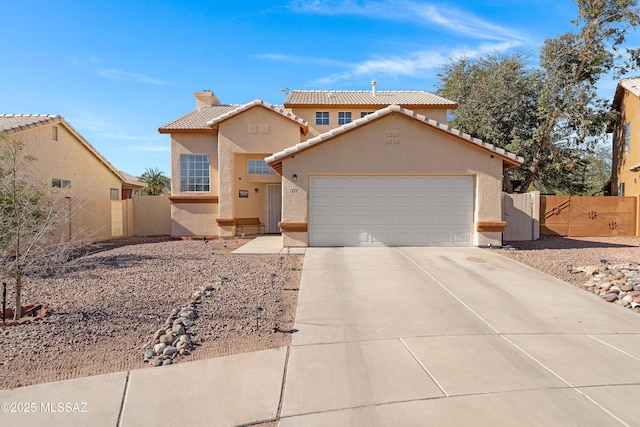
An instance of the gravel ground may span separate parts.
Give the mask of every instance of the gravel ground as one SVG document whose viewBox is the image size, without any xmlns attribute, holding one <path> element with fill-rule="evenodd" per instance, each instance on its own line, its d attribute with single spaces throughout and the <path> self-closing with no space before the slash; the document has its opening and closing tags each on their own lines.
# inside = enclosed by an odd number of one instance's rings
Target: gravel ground
<svg viewBox="0 0 640 427">
<path fill-rule="evenodd" d="M 0 389 L 4 389 L 99 374 L 148 367 L 143 361 L 144 350 L 152 343 L 154 332 L 163 326 L 170 312 L 189 303 L 191 294 L 219 277 L 227 277 L 229 281 L 198 305 L 196 323 L 187 330 L 193 336 L 194 348 L 188 356 L 179 357 L 175 361 L 200 359 L 290 345 L 295 316 L 303 256 L 293 255 L 250 255 L 229 253 L 249 240 L 229 241 L 226 249 L 221 241 L 171 241 L 166 238 L 146 238 L 108 242 L 92 253 L 74 260 L 53 277 L 29 277 L 23 291 L 23 304 L 45 304 L 55 310 L 43 320 L 29 324 L 0 328 Z M 264 308 L 257 330 L 252 310 L 256 305 Z"/>
<path fill-rule="evenodd" d="M 506 242 L 505 245 L 512 246 L 516 250 L 502 249 L 491 249 L 505 256 L 577 286 L 583 284 L 587 281 L 584 274 L 574 273 L 568 273 L 567 264 L 571 263 L 574 268 L 589 266 L 600 266 L 603 259 L 607 260 L 609 264 L 617 264 L 631 262 L 640 262 L 640 237 L 619 236 L 611 237 L 595 237 L 573 238 L 550 236 L 542 236 L 538 241 Z"/>
<path fill-rule="evenodd" d="M 222 276 L 231 279 L 198 307 L 198 318 L 188 332 L 194 336 L 195 347 L 189 356 L 181 357 L 175 361 L 202 359 L 289 345 L 294 322 L 303 257 L 298 255 L 284 255 L 281 267 L 279 255 L 234 255 L 229 253 L 247 241 L 228 241 L 228 248 L 224 248 L 222 241 L 172 241 L 162 238 L 124 240 L 102 244 L 98 251 L 70 262 L 66 270 L 52 277 L 30 277 L 22 294 L 24 303 L 48 304 L 54 311 L 50 316 L 31 324 L 0 328 L 0 389 L 4 389 L 99 374 L 146 367 L 143 361 L 144 350 L 151 344 L 154 332 L 163 326 L 170 311 L 187 305 L 193 292 Z M 640 262 L 640 237 L 578 238 L 545 237 L 533 242 L 506 242 L 516 249 L 490 249 L 575 285 L 585 283 L 584 274 L 569 274 L 565 264 L 572 263 L 574 267 L 599 265 L 602 258 L 612 263 Z M 258 305 L 265 308 L 257 330 L 251 309 Z"/>
</svg>

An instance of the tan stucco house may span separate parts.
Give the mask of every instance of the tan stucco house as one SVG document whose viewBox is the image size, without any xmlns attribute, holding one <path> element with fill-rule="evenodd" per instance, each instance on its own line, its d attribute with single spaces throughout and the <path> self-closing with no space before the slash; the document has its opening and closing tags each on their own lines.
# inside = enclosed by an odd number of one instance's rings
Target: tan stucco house
<svg viewBox="0 0 640 427">
<path fill-rule="evenodd" d="M 95 242 L 112 238 L 112 201 L 121 199 L 123 189 L 139 190 L 144 184 L 126 179 L 76 130 L 62 117 L 58 115 L 18 114 L 0 114 L 0 132 L 7 134 L 8 138 L 22 141 L 25 145 L 25 154 L 33 155 L 37 160 L 35 167 L 36 171 L 30 173 L 34 178 L 45 182 L 52 187 L 59 188 L 71 202 L 77 200 L 81 207 L 61 232 L 74 234 L 82 231 Z"/>
<path fill-rule="evenodd" d="M 382 245 L 473 246 L 500 245 L 504 223 L 501 219 L 501 196 L 503 169 L 519 166 L 524 159 L 447 126 L 447 112 L 458 106 L 453 102 L 424 91 L 377 91 L 374 81 L 370 91 L 291 91 L 281 107 L 257 100 L 241 105 L 223 105 L 211 91 L 196 92 L 196 110 L 160 127 L 159 132 L 171 135 L 172 178 L 172 237 L 233 237 L 249 218 L 257 218 L 266 233 L 282 233 L 284 246 L 369 246 Z M 252 232 L 262 232 L 259 226 Z"/>
<path fill-rule="evenodd" d="M 613 127 L 613 147 L 611 195 L 632 196 L 640 194 L 640 77 L 622 79 L 618 85 L 614 99 L 614 108 L 620 113 L 620 117 Z"/>
</svg>

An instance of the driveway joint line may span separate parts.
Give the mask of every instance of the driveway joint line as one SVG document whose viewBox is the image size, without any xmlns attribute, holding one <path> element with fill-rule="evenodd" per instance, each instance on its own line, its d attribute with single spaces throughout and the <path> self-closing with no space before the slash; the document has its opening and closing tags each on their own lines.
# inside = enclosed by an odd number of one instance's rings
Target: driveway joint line
<svg viewBox="0 0 640 427">
<path fill-rule="evenodd" d="M 129 382 L 131 371 L 127 371 L 124 390 L 121 402 L 116 426 L 121 427 L 122 425 L 122 420 L 124 411 L 124 407 L 127 394 L 128 394 L 129 386 Z"/>
<path fill-rule="evenodd" d="M 449 397 L 449 395 L 444 388 L 437 380 L 434 376 L 428 369 L 419 359 L 403 340 L 402 337 L 398 339 L 405 348 L 412 356 L 436 385 L 444 395 L 445 397 Z"/>
<path fill-rule="evenodd" d="M 500 333 L 497 329 L 465 303 L 456 295 L 443 284 L 421 266 L 405 253 L 401 251 L 396 248 L 392 248 L 396 251 L 402 255 L 415 265 L 415 266 L 454 298 L 468 310 L 497 334 L 500 335 Z"/>
<path fill-rule="evenodd" d="M 288 367 L 290 355 L 291 348 L 292 347 L 288 346 L 285 358 L 284 368 L 282 380 L 282 384 L 280 393 L 280 397 L 276 414 L 276 421 L 280 420 L 284 402 L 286 383 L 288 371 Z"/>
<path fill-rule="evenodd" d="M 591 335 L 587 335 L 588 337 L 593 339 L 617 351 L 623 354 L 636 360 L 636 361 L 640 361 L 640 358 L 637 357 L 615 346 L 597 338 Z"/>
</svg>

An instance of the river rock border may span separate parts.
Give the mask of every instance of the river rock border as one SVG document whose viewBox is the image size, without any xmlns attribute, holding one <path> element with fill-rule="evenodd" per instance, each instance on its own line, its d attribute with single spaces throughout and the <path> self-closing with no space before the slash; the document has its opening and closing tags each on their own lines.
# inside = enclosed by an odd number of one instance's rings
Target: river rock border
<svg viewBox="0 0 640 427">
<path fill-rule="evenodd" d="M 205 285 L 191 294 L 190 302 L 183 307 L 173 309 L 167 318 L 163 327 L 157 330 L 154 334 L 153 339 L 149 346 L 144 350 L 144 362 L 154 367 L 172 365 L 180 356 L 188 356 L 194 348 L 191 335 L 187 330 L 194 325 L 198 315 L 198 305 L 202 303 L 204 298 L 212 296 L 215 291 L 220 288 L 226 278 L 219 278 L 212 284 Z"/>
<path fill-rule="evenodd" d="M 580 287 L 599 296 L 605 301 L 614 303 L 640 313 L 640 270 L 638 262 L 630 262 L 621 264 L 609 265 L 604 259 L 602 265 L 598 266 L 590 266 L 573 269 L 573 273 L 581 273 L 585 275 L 588 280 L 583 284 Z"/>
</svg>

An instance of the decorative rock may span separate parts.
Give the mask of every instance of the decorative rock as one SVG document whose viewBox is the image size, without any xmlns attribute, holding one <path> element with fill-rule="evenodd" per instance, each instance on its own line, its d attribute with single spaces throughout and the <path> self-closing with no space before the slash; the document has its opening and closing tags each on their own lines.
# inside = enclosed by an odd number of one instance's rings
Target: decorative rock
<svg viewBox="0 0 640 427">
<path fill-rule="evenodd" d="M 620 293 L 621 289 L 618 286 L 614 285 L 610 287 L 608 291 L 610 293 Z"/>
<path fill-rule="evenodd" d="M 193 320 L 195 317 L 195 312 L 192 310 L 181 310 L 179 314 L 181 316 L 179 317 L 190 319 L 188 320 Z"/>
<path fill-rule="evenodd" d="M 633 301 L 633 297 L 630 295 L 626 295 L 621 299 L 628 302 L 632 302 Z"/>
<path fill-rule="evenodd" d="M 621 291 L 628 292 L 633 290 L 633 286 L 629 284 L 624 284 L 620 286 Z"/>
<path fill-rule="evenodd" d="M 170 316 L 175 318 L 176 317 L 178 316 L 179 310 L 180 309 L 173 309 Z"/>
<path fill-rule="evenodd" d="M 163 344 L 168 345 L 172 343 L 173 341 L 173 336 L 170 334 L 163 334 L 159 339 L 160 343 L 165 343 Z"/>
<path fill-rule="evenodd" d="M 637 297 L 633 297 L 632 302 L 640 304 L 640 296 L 635 296 Z"/>
<path fill-rule="evenodd" d="M 617 293 L 608 293 L 602 296 L 601 297 L 601 298 L 608 302 L 612 302 L 617 300 L 618 298 L 618 297 Z"/>
<path fill-rule="evenodd" d="M 190 344 L 191 342 L 191 338 L 190 336 L 185 334 L 186 335 L 183 335 L 179 336 L 179 341 L 184 342 L 187 344 Z"/>
<path fill-rule="evenodd" d="M 621 306 L 624 307 L 628 306 L 631 303 L 629 302 L 621 299 L 614 302 L 616 303 L 616 304 Z"/>
<path fill-rule="evenodd" d="M 179 351 L 178 350 L 176 347 L 171 346 L 167 346 L 163 351 L 163 355 L 167 356 L 171 356 Z"/>
<path fill-rule="evenodd" d="M 175 327 L 177 325 L 181 325 L 183 324 L 183 320 L 182 318 L 178 318 L 174 320 L 172 324 L 172 327 Z"/>
<path fill-rule="evenodd" d="M 161 359 L 153 359 L 151 362 L 154 367 L 162 366 L 163 362 Z"/>
<path fill-rule="evenodd" d="M 185 328 L 183 325 L 179 324 L 173 326 L 173 334 L 176 336 L 184 335 L 186 332 Z"/>
<path fill-rule="evenodd" d="M 154 345 L 154 350 L 156 354 L 157 355 L 161 355 L 166 347 L 166 344 L 162 343 L 161 343 Z"/>
<path fill-rule="evenodd" d="M 148 360 L 153 358 L 156 354 L 156 352 L 155 351 L 151 349 L 147 349 L 144 353 L 144 361 L 148 361 Z"/>
<path fill-rule="evenodd" d="M 164 329 L 160 329 L 155 332 L 154 337 L 153 339 L 155 343 L 158 343 L 161 335 L 165 334 L 165 330 Z"/>
<path fill-rule="evenodd" d="M 191 320 L 187 319 L 183 319 L 182 323 L 186 328 L 190 327 L 194 325 L 194 322 Z"/>
<path fill-rule="evenodd" d="M 179 351 L 188 347 L 188 344 L 186 342 L 182 341 L 178 341 L 176 345 L 176 347 L 178 350 Z"/>
<path fill-rule="evenodd" d="M 172 360 L 170 359 L 165 359 L 162 361 L 162 365 L 165 366 L 167 366 L 172 364 Z"/>
<path fill-rule="evenodd" d="M 604 282 L 600 284 L 599 287 L 601 290 L 605 291 L 609 290 L 612 286 L 612 283 L 610 282 Z"/>
</svg>

